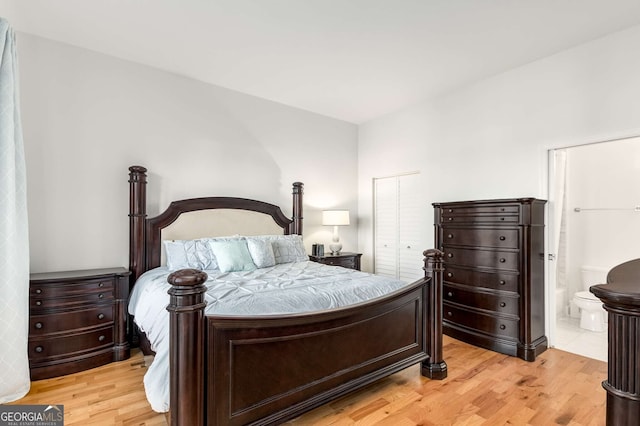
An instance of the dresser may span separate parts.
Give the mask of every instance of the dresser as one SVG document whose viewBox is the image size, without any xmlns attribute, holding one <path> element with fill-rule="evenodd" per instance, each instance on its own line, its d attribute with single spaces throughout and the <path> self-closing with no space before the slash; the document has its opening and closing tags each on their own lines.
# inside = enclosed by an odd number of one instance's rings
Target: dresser
<svg viewBox="0 0 640 426">
<path fill-rule="evenodd" d="M 123 268 L 111 268 L 31 274 L 29 300 L 30 311 L 28 347 L 31 380 L 37 380 L 69 374 L 112 362 L 127 359 L 130 352 L 128 340 L 128 316 L 126 312 L 130 272 Z"/>
<path fill-rule="evenodd" d="M 547 201 L 531 198 L 434 203 L 435 237 L 435 246 L 444 252 L 443 317 L 443 332 L 452 337 L 485 348 L 531 361 L 546 349 L 544 295 L 544 206 Z"/>
<path fill-rule="evenodd" d="M 362 254 L 358 253 L 343 252 L 336 255 L 332 254 L 328 254 L 320 256 L 312 255 L 309 256 L 309 259 L 313 261 L 328 265 L 339 266 L 351 269 L 360 270 L 361 266 L 361 258 Z"/>
</svg>

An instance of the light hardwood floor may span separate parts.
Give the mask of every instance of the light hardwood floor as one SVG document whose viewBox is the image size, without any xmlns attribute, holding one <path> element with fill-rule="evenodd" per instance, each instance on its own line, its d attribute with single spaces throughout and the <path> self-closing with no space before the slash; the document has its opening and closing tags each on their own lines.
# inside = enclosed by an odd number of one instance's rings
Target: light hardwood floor
<svg viewBox="0 0 640 426">
<path fill-rule="evenodd" d="M 604 425 L 606 394 L 601 385 L 607 374 L 606 363 L 554 349 L 547 350 L 532 363 L 471 346 L 445 336 L 444 355 L 449 370 L 447 380 L 433 381 L 420 376 L 418 366 L 411 367 L 334 402 L 320 407 L 286 424 L 293 425 L 390 425 L 396 426 L 429 425 Z M 151 410 L 145 398 L 142 377 L 146 370 L 145 361 L 141 353 L 134 350 L 131 359 L 68 376 L 33 382 L 30 393 L 16 404 L 64 404 L 66 425 L 167 425 L 165 417 Z"/>
</svg>

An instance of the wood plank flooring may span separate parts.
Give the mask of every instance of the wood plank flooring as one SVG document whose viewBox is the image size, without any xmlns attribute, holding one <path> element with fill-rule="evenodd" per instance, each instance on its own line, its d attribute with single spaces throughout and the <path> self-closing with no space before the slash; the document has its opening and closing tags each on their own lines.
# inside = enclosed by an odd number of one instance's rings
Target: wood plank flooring
<svg viewBox="0 0 640 426">
<path fill-rule="evenodd" d="M 405 426 L 450 425 L 604 425 L 606 394 L 601 385 L 607 374 L 606 363 L 554 349 L 547 350 L 533 363 L 471 346 L 445 336 L 444 356 L 448 366 L 448 378 L 441 381 L 429 380 L 420 376 L 418 366 L 411 367 L 338 400 L 323 406 L 287 423 L 291 425 L 381 425 Z M 165 415 L 152 412 L 145 398 L 142 377 L 146 370 L 145 360 L 140 352 L 134 350 L 131 359 L 68 376 L 33 382 L 30 393 L 16 404 L 64 404 L 66 425 L 167 425 Z"/>
</svg>

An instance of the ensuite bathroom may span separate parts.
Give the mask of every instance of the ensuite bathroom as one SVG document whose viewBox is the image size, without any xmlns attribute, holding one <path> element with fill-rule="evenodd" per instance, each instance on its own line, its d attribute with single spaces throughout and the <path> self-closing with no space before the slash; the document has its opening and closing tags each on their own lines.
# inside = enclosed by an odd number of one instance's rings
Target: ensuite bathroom
<svg viewBox="0 0 640 426">
<path fill-rule="evenodd" d="M 554 150 L 550 151 L 549 242 L 549 272 L 550 288 L 556 288 L 548 301 L 555 306 L 555 316 L 551 312 L 549 337 L 551 345 L 559 349 L 607 362 L 607 315 L 600 301 L 588 291 L 591 285 L 605 283 L 607 272 L 613 267 L 628 260 L 640 258 L 640 137 L 636 137 Z"/>
</svg>

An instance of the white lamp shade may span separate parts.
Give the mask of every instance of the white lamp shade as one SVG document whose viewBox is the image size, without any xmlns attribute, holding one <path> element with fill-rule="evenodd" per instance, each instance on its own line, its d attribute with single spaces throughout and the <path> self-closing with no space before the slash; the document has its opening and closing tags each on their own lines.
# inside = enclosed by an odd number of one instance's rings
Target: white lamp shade
<svg viewBox="0 0 640 426">
<path fill-rule="evenodd" d="M 349 216 L 349 210 L 327 210 L 322 212 L 323 213 L 322 222 L 323 225 L 335 225 L 333 226 L 342 225 L 350 225 Z"/>
</svg>

